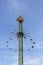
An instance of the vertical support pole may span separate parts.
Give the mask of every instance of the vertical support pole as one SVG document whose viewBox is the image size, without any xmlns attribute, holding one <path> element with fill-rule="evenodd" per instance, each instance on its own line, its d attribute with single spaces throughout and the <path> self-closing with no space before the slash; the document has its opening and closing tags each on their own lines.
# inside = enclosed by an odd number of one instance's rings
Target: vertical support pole
<svg viewBox="0 0 43 65">
<path fill-rule="evenodd" d="M 21 15 L 18 19 L 17 17 L 18 25 L 18 35 L 17 33 L 18 41 L 18 65 L 23 65 L 23 28 L 22 24 L 23 22 L 23 18 L 21 18 Z"/>
<path fill-rule="evenodd" d="M 18 39 L 18 65 L 23 65 L 23 37 L 21 35 Z M 17 32 L 23 32 L 22 27 L 22 23 L 19 23 L 19 31 Z"/>
</svg>

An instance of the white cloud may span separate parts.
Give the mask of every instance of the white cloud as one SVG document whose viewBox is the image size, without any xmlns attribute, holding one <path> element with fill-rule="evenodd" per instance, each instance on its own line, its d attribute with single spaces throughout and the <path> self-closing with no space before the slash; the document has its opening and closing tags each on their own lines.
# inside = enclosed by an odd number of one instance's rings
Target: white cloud
<svg viewBox="0 0 43 65">
<path fill-rule="evenodd" d="M 12 65 L 18 65 L 17 62 L 15 63 L 10 64 Z"/>
<path fill-rule="evenodd" d="M 24 65 L 43 65 L 43 55 L 41 56 L 32 58 L 28 56 L 25 56 L 24 59 Z M 10 65 L 16 65 L 14 64 L 18 65 L 17 59 L 16 62 L 11 63 Z"/>
<path fill-rule="evenodd" d="M 41 56 L 32 58 L 30 57 L 24 59 L 24 65 L 43 65 L 43 55 Z"/>
<path fill-rule="evenodd" d="M 39 49 L 43 49 L 43 45 L 41 43 L 37 43 L 36 42 L 35 47 Z"/>
<path fill-rule="evenodd" d="M 5 41 L 0 41 L 0 48 L 5 48 Z"/>
</svg>

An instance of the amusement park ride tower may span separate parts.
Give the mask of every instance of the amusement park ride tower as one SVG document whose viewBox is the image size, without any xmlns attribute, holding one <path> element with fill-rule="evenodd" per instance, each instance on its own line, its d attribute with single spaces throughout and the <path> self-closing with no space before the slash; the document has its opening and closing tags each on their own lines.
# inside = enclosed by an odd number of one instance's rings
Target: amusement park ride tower
<svg viewBox="0 0 43 65">
<path fill-rule="evenodd" d="M 26 37 L 30 37 L 30 42 L 31 40 L 32 44 L 31 48 L 34 48 L 35 44 L 35 43 L 29 34 L 31 33 L 28 34 L 27 32 L 27 34 L 23 33 L 23 23 L 24 19 L 20 16 L 16 19 L 18 22 L 18 32 L 16 32 L 16 33 L 18 40 L 18 65 L 23 65 L 23 37 L 26 38 Z M 7 43 L 6 47 L 9 47 L 8 43 L 10 42 L 8 41 L 5 42 Z M 14 35 L 15 31 L 15 29 L 14 32 L 12 32 L 10 33 Z M 12 49 L 13 48 L 9 48 L 10 52 Z M 12 40 L 12 38 L 9 39 Z M 27 50 L 30 51 L 30 49 Z M 16 51 L 17 51 L 17 50 L 16 49 Z"/>
<path fill-rule="evenodd" d="M 18 41 L 18 65 L 23 65 L 23 34 L 24 36 L 23 29 L 23 23 L 24 19 L 20 16 L 17 18 L 18 24 L 18 31 L 17 35 Z"/>
</svg>

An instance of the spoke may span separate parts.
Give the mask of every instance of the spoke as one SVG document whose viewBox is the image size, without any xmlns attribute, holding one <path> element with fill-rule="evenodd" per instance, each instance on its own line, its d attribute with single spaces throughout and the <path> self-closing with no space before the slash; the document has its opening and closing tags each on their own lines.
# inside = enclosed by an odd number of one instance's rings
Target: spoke
<svg viewBox="0 0 43 65">
<path fill-rule="evenodd" d="M 17 33 L 17 32 L 14 28 L 13 31 Z"/>
</svg>

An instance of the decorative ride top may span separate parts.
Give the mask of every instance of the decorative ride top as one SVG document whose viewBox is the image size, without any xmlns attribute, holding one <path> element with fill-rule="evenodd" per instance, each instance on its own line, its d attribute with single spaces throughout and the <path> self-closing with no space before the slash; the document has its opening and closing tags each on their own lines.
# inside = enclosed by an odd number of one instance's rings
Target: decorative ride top
<svg viewBox="0 0 43 65">
<path fill-rule="evenodd" d="M 18 22 L 20 23 L 24 21 L 24 20 L 20 15 L 17 19 Z"/>
</svg>

